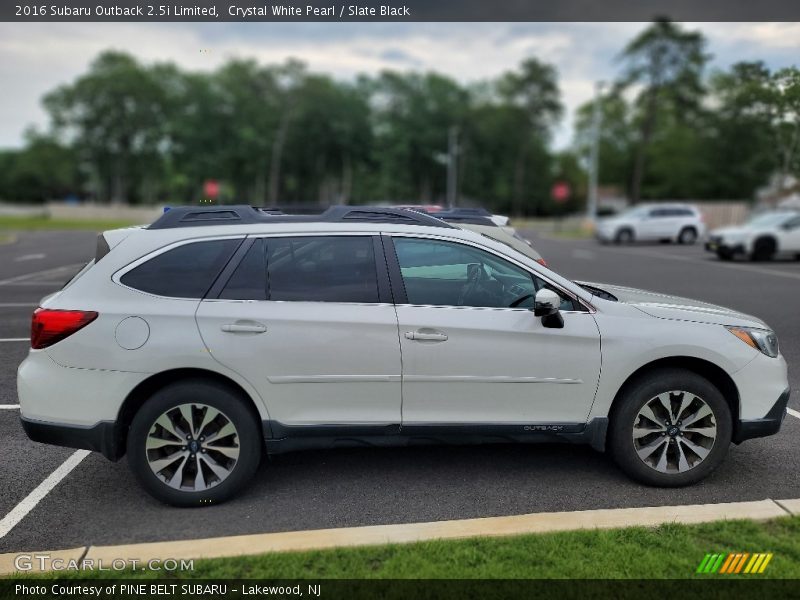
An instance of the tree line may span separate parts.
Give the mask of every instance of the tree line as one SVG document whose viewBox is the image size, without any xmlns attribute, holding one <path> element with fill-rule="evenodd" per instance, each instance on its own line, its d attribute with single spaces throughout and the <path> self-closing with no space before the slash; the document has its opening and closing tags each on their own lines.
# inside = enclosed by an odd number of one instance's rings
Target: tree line
<svg viewBox="0 0 800 600">
<path fill-rule="evenodd" d="M 46 132 L 28 130 L 24 149 L 0 152 L 0 199 L 35 202 L 71 196 L 105 202 L 193 204 L 203 198 L 203 181 L 220 181 L 222 201 L 259 205 L 399 202 L 433 203 L 445 200 L 448 137 L 457 132 L 458 201 L 485 205 L 499 212 L 515 214 L 552 214 L 581 208 L 586 194 L 586 167 L 593 135 L 592 102 L 578 108 L 573 145 L 562 152 L 552 150 L 552 135 L 564 112 L 556 68 L 533 57 L 492 80 L 466 85 L 437 72 L 386 72 L 345 82 L 310 70 L 294 59 L 278 65 L 262 65 L 253 60 L 233 59 L 211 72 L 190 72 L 169 63 L 145 65 L 126 53 L 110 51 L 98 55 L 84 75 L 47 93 L 42 101 L 51 121 Z M 709 72 L 707 42 L 702 34 L 665 20 L 655 21 L 625 46 L 618 58 L 618 76 L 606 85 L 600 97 L 599 183 L 615 187 L 636 202 L 641 199 L 747 199 L 774 174 L 797 174 L 800 118 L 800 72 L 795 67 L 773 71 L 759 61 L 738 63 L 728 69 Z M 549 195 L 555 181 L 569 182 L 573 194 L 566 204 L 556 204 Z"/>
</svg>

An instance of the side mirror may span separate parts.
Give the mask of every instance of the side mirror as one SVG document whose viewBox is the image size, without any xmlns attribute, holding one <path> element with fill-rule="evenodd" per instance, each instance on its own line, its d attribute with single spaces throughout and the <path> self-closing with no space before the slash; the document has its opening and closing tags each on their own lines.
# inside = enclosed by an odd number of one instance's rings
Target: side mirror
<svg viewBox="0 0 800 600">
<path fill-rule="evenodd" d="M 536 293 L 534 307 L 534 316 L 541 317 L 543 326 L 551 328 L 562 328 L 564 324 L 563 316 L 560 313 L 561 298 L 556 293 L 549 289 L 543 288 Z"/>
</svg>

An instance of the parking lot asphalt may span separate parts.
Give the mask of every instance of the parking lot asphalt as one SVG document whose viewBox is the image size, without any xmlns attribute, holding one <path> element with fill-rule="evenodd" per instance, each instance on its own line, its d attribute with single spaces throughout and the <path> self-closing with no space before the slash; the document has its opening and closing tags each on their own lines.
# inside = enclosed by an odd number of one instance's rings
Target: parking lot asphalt
<svg viewBox="0 0 800 600">
<path fill-rule="evenodd" d="M 56 549 L 95 544 L 115 544 L 347 526 L 411 522 L 556 511 L 793 498 L 800 498 L 800 419 L 789 415 L 779 435 L 732 447 L 727 461 L 710 477 L 694 487 L 679 489 L 650 488 L 629 481 L 607 457 L 582 446 L 557 445 L 458 447 L 418 447 L 399 449 L 348 449 L 302 452 L 265 460 L 253 484 L 241 496 L 225 504 L 197 509 L 176 509 L 160 505 L 139 489 L 124 460 L 115 464 L 90 454 L 0 540 L 0 552 Z M 722 304 L 763 317 L 776 331 L 789 364 L 793 397 L 789 405 L 800 411 L 800 262 L 722 264 L 699 248 L 668 245 L 602 246 L 590 240 L 555 239 L 529 234 L 535 246 L 557 271 L 571 278 L 636 286 Z M 31 310 L 41 297 L 58 289 L 94 252 L 95 236 L 88 232 L 39 232 L 19 235 L 15 243 L 0 246 L 0 340 L 27 338 Z M 0 447 L 4 461 L 0 469 L 0 516 L 1 520 L 74 451 L 30 442 L 19 425 L 17 409 L 0 408 Z M 27 351 L 26 342 L 0 341 L 0 406 L 16 405 L 15 370 Z"/>
</svg>

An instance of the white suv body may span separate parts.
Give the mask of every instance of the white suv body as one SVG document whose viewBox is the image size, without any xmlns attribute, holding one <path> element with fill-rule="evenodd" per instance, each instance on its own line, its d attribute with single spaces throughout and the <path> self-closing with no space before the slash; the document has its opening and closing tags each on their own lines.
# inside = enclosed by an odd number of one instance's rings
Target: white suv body
<svg viewBox="0 0 800 600">
<path fill-rule="evenodd" d="M 596 227 L 596 237 L 603 242 L 628 243 L 636 241 L 654 241 L 667 240 L 687 244 L 692 244 L 705 235 L 706 229 L 702 214 L 697 208 L 689 204 L 675 203 L 660 203 L 656 204 L 642 204 L 624 211 L 620 214 L 598 220 Z"/>
<path fill-rule="evenodd" d="M 395 209 L 333 209 L 319 218 L 267 217 L 248 207 L 224 207 L 243 224 L 216 224 L 214 209 L 173 209 L 149 228 L 118 229 L 100 236 L 98 257 L 62 290 L 44 299 L 34 318 L 31 351 L 17 371 L 22 423 L 33 440 L 99 451 L 114 461 L 125 454 L 144 488 L 163 501 L 187 506 L 221 501 L 239 489 L 255 470 L 265 444 L 268 452 L 346 445 L 401 445 L 420 442 L 573 441 L 608 450 L 630 476 L 655 485 L 687 485 L 705 476 L 723 459 L 729 443 L 778 432 L 788 400 L 787 366 L 768 327 L 757 318 L 705 303 L 626 288 L 571 282 L 506 245 L 427 216 Z"/>
<path fill-rule="evenodd" d="M 706 250 L 716 253 L 721 260 L 729 260 L 741 255 L 756 260 L 768 260 L 780 255 L 800 257 L 800 211 L 777 211 L 759 214 L 742 225 L 724 227 L 712 230 L 705 245 Z"/>
</svg>

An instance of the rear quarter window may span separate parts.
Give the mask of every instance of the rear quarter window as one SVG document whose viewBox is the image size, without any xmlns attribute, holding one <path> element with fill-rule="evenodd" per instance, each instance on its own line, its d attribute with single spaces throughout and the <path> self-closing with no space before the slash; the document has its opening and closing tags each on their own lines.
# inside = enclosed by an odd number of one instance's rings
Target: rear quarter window
<svg viewBox="0 0 800 600">
<path fill-rule="evenodd" d="M 187 243 L 159 254 L 122 275 L 119 282 L 132 288 L 155 295 L 182 298 L 202 298 L 206 293 L 243 239 L 227 239 L 203 241 Z"/>
</svg>

